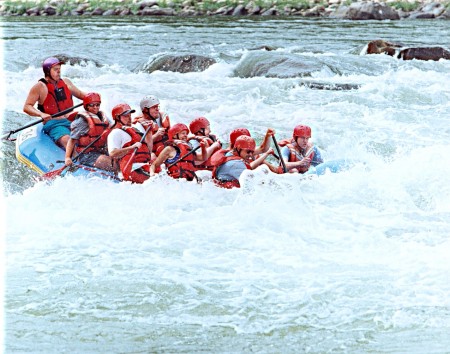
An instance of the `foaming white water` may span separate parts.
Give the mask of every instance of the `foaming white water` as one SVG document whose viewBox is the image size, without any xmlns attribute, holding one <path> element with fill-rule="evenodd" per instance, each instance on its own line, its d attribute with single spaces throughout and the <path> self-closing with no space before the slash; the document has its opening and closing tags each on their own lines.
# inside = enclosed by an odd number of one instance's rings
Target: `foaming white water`
<svg viewBox="0 0 450 354">
<path fill-rule="evenodd" d="M 142 330 L 157 324 L 178 329 L 195 336 L 195 326 L 215 328 L 225 336 L 230 330 L 248 339 L 255 335 L 294 331 L 286 338 L 296 344 L 299 330 L 317 337 L 314 327 L 318 326 L 326 331 L 343 330 L 359 333 L 363 348 L 386 331 L 393 335 L 414 329 L 418 322 L 425 323 L 424 332 L 449 325 L 439 315 L 439 308 L 450 306 L 447 295 L 450 287 L 444 274 L 448 274 L 450 195 L 448 179 L 449 166 L 431 169 L 449 148 L 439 147 L 435 149 L 419 150 L 404 158 L 390 163 L 374 162 L 371 167 L 361 164 L 345 172 L 309 178 L 294 175 L 274 176 L 260 169 L 242 178 L 243 188 L 239 190 L 222 190 L 207 182 L 201 185 L 173 180 L 165 175 L 140 185 L 108 183 L 102 180 L 66 178 L 49 185 L 41 183 L 23 193 L 8 198 L 8 264 L 11 286 L 22 277 L 34 274 L 36 285 L 29 284 L 26 298 L 16 294 L 15 311 L 40 317 L 48 311 L 62 318 L 86 317 L 93 321 L 139 322 Z M 322 336 L 321 349 L 351 344 L 349 338 L 337 335 L 332 343 Z M 417 159 L 426 161 L 423 171 L 415 168 Z M 121 333 L 114 331 L 112 341 L 125 339 Z M 59 293 L 42 302 L 41 295 Z M 314 347 L 311 337 L 305 337 L 306 344 Z"/>
</svg>

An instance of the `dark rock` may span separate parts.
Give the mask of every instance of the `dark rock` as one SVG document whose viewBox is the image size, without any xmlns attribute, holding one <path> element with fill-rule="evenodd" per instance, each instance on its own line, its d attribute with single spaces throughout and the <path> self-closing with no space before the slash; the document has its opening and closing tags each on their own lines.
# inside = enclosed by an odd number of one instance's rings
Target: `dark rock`
<svg viewBox="0 0 450 354">
<path fill-rule="evenodd" d="M 193 54 L 188 55 L 181 56 L 171 55 L 165 55 L 161 56 L 150 62 L 135 69 L 135 71 L 142 71 L 150 73 L 157 70 L 183 73 L 194 72 L 201 72 L 207 69 L 211 65 L 217 62 L 212 58 L 202 56 Z"/>
<path fill-rule="evenodd" d="M 292 54 L 280 53 L 276 51 L 271 52 L 265 51 L 249 51 L 246 55 L 239 63 L 236 67 L 234 71 L 235 76 L 244 78 L 257 77 L 288 78 L 305 77 L 310 77 L 315 72 L 323 71 L 328 69 L 331 74 L 335 74 L 334 70 L 316 58 L 309 56 L 303 56 Z"/>
<path fill-rule="evenodd" d="M 261 16 L 273 16 L 277 15 L 277 11 L 276 8 L 271 8 L 261 13 Z"/>
<path fill-rule="evenodd" d="M 174 16 L 175 14 L 175 10 L 171 8 L 159 8 L 155 6 L 154 6 L 150 8 L 147 7 L 145 8 L 141 11 L 141 15 L 146 16 Z"/>
<path fill-rule="evenodd" d="M 98 7 L 96 8 L 92 11 L 91 15 L 96 16 L 101 16 L 104 12 L 105 11 L 101 8 Z"/>
<path fill-rule="evenodd" d="M 236 7 L 232 12 L 232 16 L 242 16 L 246 14 L 247 12 L 242 4 L 241 4 L 237 6 Z"/>
<path fill-rule="evenodd" d="M 79 57 L 75 57 L 69 56 L 65 54 L 57 54 L 52 56 L 56 57 L 65 64 L 70 65 L 78 65 L 85 66 L 89 63 L 93 63 L 96 67 L 100 67 L 104 66 L 100 63 L 94 60 L 89 58 Z"/>
<path fill-rule="evenodd" d="M 108 9 L 110 10 L 106 10 L 105 13 L 104 11 L 102 15 L 105 16 L 112 16 L 116 15 L 116 10 L 114 9 Z"/>
<path fill-rule="evenodd" d="M 421 60 L 432 60 L 437 61 L 443 59 L 450 60 L 450 52 L 440 47 L 419 47 L 417 48 L 407 48 L 400 51 L 398 58 L 405 60 L 410 60 L 414 59 Z"/>
<path fill-rule="evenodd" d="M 343 91 L 359 89 L 362 86 L 358 84 L 347 84 L 331 83 L 309 82 L 302 82 L 301 81 L 300 86 L 304 86 L 309 88 L 311 89 L 326 90 L 339 91 Z"/>
<path fill-rule="evenodd" d="M 248 49 L 251 50 L 261 50 L 272 51 L 277 49 L 277 48 L 270 46 L 264 45 L 259 47 Z"/>
<path fill-rule="evenodd" d="M 396 52 L 396 48 L 401 48 L 402 46 L 401 44 L 393 43 L 387 41 L 381 40 L 375 40 L 368 43 L 367 54 L 380 54 L 382 53 L 387 54 L 391 56 L 394 56 Z"/>
<path fill-rule="evenodd" d="M 383 3 L 377 3 L 370 1 L 368 2 L 362 2 L 352 3 L 348 8 L 343 18 L 353 20 L 396 20 L 400 19 L 400 18 L 396 10 L 390 7 Z"/>
<path fill-rule="evenodd" d="M 44 12 L 45 13 L 50 16 L 56 15 L 57 11 L 56 8 L 48 5 L 46 5 L 43 10 Z"/>
<path fill-rule="evenodd" d="M 368 43 L 367 54 L 379 54 L 384 53 L 393 56 L 395 56 L 400 59 L 407 60 L 417 59 L 418 60 L 431 60 L 450 59 L 450 52 L 445 49 L 441 47 L 425 47 L 405 48 L 404 45 L 397 43 L 392 43 L 387 41 L 381 40 L 375 40 Z"/>
<path fill-rule="evenodd" d="M 142 10 L 147 7 L 149 8 L 153 6 L 158 4 L 158 2 L 153 0 L 149 1 L 143 1 L 138 4 L 138 9 L 141 10 Z"/>
</svg>

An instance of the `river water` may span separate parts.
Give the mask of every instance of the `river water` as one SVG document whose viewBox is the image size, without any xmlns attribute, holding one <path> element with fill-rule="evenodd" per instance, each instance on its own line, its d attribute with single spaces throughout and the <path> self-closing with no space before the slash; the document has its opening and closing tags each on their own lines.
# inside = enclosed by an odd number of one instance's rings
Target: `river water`
<svg viewBox="0 0 450 354">
<path fill-rule="evenodd" d="M 246 126 L 259 141 L 269 126 L 275 128 L 279 139 L 290 136 L 294 126 L 303 122 L 313 127 L 313 142 L 320 147 L 326 160 L 349 158 L 356 161 L 351 169 L 305 180 L 299 176 L 274 176 L 259 170 L 245 176 L 241 190 L 221 190 L 209 182 L 199 184 L 173 180 L 163 174 L 141 185 L 68 177 L 49 184 L 35 181 L 35 174 L 15 160 L 13 142 L 2 141 L 1 164 L 3 191 L 4 307 L 4 350 L 9 353 L 113 352 L 118 353 L 178 352 L 345 353 L 449 353 L 450 343 L 450 62 L 401 61 L 384 55 L 361 55 L 369 40 L 384 39 L 412 46 L 442 46 L 449 49 L 449 21 L 359 22 L 303 19 L 149 18 L 95 18 L 2 18 L 3 73 L 2 132 L 6 132 L 35 119 L 21 113 L 29 87 L 41 77 L 40 61 L 55 54 L 87 57 L 105 65 L 64 65 L 62 73 L 83 90 L 101 92 L 105 112 L 123 100 L 138 110 L 141 97 L 150 94 L 158 96 L 173 122 L 188 122 L 199 114 L 208 117 L 214 131 L 224 142 L 234 127 Z M 162 54 L 191 54 L 213 57 L 218 63 L 200 73 L 139 72 L 135 70 Z M 354 90 L 324 90 L 307 87 L 310 82 L 359 85 Z M 270 71 L 262 75 L 254 72 L 263 63 L 269 63 Z M 275 47 L 276 51 L 251 50 L 264 45 Z"/>
</svg>

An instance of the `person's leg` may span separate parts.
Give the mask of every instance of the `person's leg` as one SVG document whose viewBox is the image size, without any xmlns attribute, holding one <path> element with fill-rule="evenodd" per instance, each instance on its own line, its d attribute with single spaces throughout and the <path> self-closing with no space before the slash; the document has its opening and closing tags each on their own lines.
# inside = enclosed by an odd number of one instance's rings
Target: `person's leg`
<svg viewBox="0 0 450 354">
<path fill-rule="evenodd" d="M 68 136 L 70 135 L 65 135 L 63 136 L 56 141 L 57 144 L 64 149 L 66 149 L 66 147 L 70 137 Z"/>
<path fill-rule="evenodd" d="M 114 160 L 110 156 L 104 155 L 100 155 L 94 164 L 94 167 L 113 172 L 118 172 L 117 165 Z"/>
</svg>

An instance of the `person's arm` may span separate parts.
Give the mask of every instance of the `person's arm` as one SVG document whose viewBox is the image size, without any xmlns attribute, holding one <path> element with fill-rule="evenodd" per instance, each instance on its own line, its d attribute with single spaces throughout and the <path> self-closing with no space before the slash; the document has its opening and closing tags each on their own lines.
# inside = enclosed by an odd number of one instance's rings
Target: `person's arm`
<svg viewBox="0 0 450 354">
<path fill-rule="evenodd" d="M 112 150 L 109 154 L 110 157 L 115 159 L 119 159 L 131 152 L 134 151 L 135 148 L 139 149 L 143 143 L 137 142 L 132 145 L 124 148 L 116 148 Z"/>
<path fill-rule="evenodd" d="M 271 137 L 275 134 L 275 130 L 272 128 L 268 128 L 264 138 L 263 141 L 260 146 L 255 149 L 255 154 L 258 155 L 268 151 L 270 147 L 271 141 Z"/>
<path fill-rule="evenodd" d="M 66 147 L 65 160 L 65 165 L 68 166 L 73 165 L 72 156 L 75 145 L 78 141 L 78 140 L 70 138 L 69 139 Z"/>
<path fill-rule="evenodd" d="M 153 141 L 157 142 L 162 140 L 166 132 L 166 130 L 167 129 L 159 127 L 161 128 L 158 128 L 157 132 L 153 134 Z"/>
<path fill-rule="evenodd" d="M 150 153 L 150 155 L 153 149 L 153 136 L 150 131 L 146 136 L 145 138 L 145 142 L 149 150 Z"/>
<path fill-rule="evenodd" d="M 118 160 L 130 153 L 136 148 L 140 148 L 142 143 L 137 142 L 132 145 L 127 147 L 122 147 L 126 144 L 131 141 L 131 136 L 127 133 L 119 128 L 112 130 L 108 136 L 107 141 L 108 153 L 110 157 Z"/>
<path fill-rule="evenodd" d="M 315 146 L 314 147 L 314 155 L 312 161 L 311 159 L 311 164 L 312 166 L 316 166 L 324 162 L 324 161 L 321 154 L 320 150 Z"/>
<path fill-rule="evenodd" d="M 44 124 L 52 118 L 50 114 L 42 112 L 33 106 L 38 102 L 39 102 L 40 96 L 45 94 L 45 88 L 43 82 L 38 82 L 31 88 L 24 104 L 23 111 L 27 114 L 31 116 L 39 117 L 43 119 Z"/>
<path fill-rule="evenodd" d="M 70 79 L 66 78 L 64 78 L 63 81 L 65 82 L 72 94 L 72 95 L 81 100 L 85 97 L 86 93 L 82 91 L 73 84 Z"/>
<path fill-rule="evenodd" d="M 311 161 L 309 157 L 305 157 L 298 161 L 293 162 L 289 162 L 289 158 L 291 153 L 290 148 L 286 146 L 282 148 L 281 153 L 283 159 L 285 163 L 286 167 L 288 171 L 301 167 L 304 167 L 309 166 L 310 162 Z"/>
<path fill-rule="evenodd" d="M 151 164 L 150 169 L 150 176 L 154 176 L 155 174 L 155 170 L 161 166 L 167 159 L 176 154 L 176 151 L 174 147 L 170 146 L 166 146 L 159 155 L 153 163 Z"/>
<path fill-rule="evenodd" d="M 255 160 L 250 163 L 251 169 L 255 169 L 256 167 L 260 166 L 269 155 L 273 154 L 273 150 L 271 147 L 269 150 L 259 155 Z"/>
</svg>

